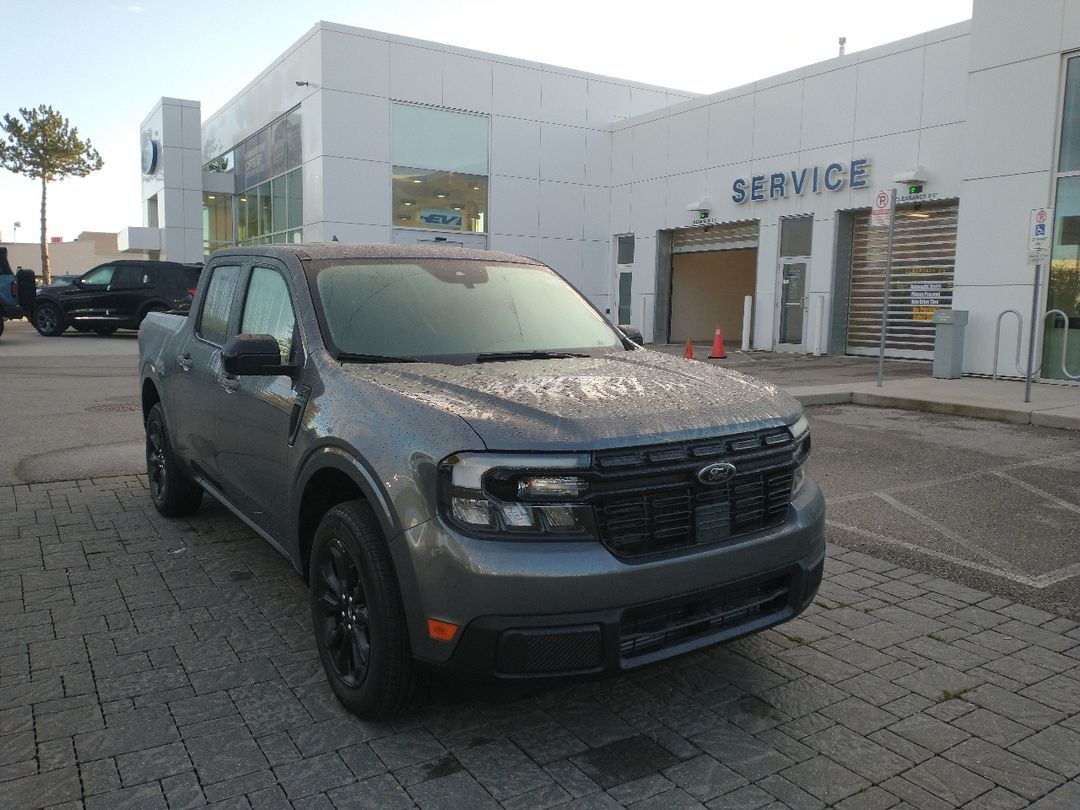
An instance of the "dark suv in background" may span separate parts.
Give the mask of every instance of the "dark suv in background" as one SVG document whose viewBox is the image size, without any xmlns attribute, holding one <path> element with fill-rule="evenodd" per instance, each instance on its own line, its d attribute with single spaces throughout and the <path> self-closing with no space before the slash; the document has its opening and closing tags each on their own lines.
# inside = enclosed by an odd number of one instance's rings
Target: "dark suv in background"
<svg viewBox="0 0 1080 810">
<path fill-rule="evenodd" d="M 71 326 L 80 331 L 93 331 L 103 335 L 111 334 L 120 328 L 137 329 L 147 313 L 154 311 L 187 311 L 196 289 L 201 265 L 145 260 L 121 260 L 97 266 L 70 283 L 54 284 L 38 289 L 30 319 L 37 331 L 44 336 L 58 336 Z"/>
</svg>

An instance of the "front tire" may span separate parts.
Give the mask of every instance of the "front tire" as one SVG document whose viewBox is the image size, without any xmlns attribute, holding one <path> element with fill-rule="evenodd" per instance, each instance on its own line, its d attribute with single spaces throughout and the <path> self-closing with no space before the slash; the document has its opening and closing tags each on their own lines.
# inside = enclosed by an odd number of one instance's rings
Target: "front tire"
<svg viewBox="0 0 1080 810">
<path fill-rule="evenodd" d="M 369 504 L 359 500 L 339 504 L 326 512 L 316 532 L 311 551 L 309 577 L 312 618 L 317 649 L 331 687 L 339 701 L 353 714 L 370 719 L 382 719 L 398 714 L 411 703 L 417 681 L 399 588 L 388 548 Z"/>
<path fill-rule="evenodd" d="M 198 509 L 203 496 L 203 490 L 183 472 L 175 460 L 169 441 L 162 406 L 159 402 L 151 408 L 146 421 L 146 457 L 148 481 L 151 499 L 158 512 L 168 517 L 181 517 L 192 513 Z"/>
<path fill-rule="evenodd" d="M 51 337 L 58 336 L 64 332 L 67 326 L 60 310 L 54 303 L 44 302 L 36 306 L 32 314 L 32 322 L 36 330 L 43 336 Z"/>
</svg>

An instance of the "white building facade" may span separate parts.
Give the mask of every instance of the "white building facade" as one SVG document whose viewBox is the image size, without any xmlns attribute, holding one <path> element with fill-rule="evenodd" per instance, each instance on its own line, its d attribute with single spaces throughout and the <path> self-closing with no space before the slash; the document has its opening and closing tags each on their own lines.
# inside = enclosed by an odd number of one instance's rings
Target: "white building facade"
<svg viewBox="0 0 1080 810">
<path fill-rule="evenodd" d="M 707 96 L 321 22 L 201 126 L 197 102 L 164 99 L 143 124 L 145 225 L 121 233 L 121 244 L 189 261 L 226 244 L 328 240 L 399 243 L 445 241 L 533 256 L 562 272 L 614 322 L 635 324 L 650 341 L 711 341 L 717 323 L 730 344 L 748 327 L 754 349 L 876 355 L 880 344 L 887 228 L 875 226 L 870 211 L 880 190 L 897 190 L 886 355 L 929 359 L 934 349 L 933 312 L 948 308 L 968 311 L 964 372 L 993 373 L 996 327 L 1001 319 L 999 374 L 1013 375 L 1017 344 L 1025 358 L 1035 276 L 1028 252 L 1031 208 L 1054 206 L 1051 260 L 1040 281 L 1039 314 L 1055 309 L 1039 342 L 1045 379 L 1080 377 L 1080 5 L 1060 0 L 1030 2 L 976 1 L 973 20 Z M 192 126 L 200 132 L 196 172 Z"/>
</svg>

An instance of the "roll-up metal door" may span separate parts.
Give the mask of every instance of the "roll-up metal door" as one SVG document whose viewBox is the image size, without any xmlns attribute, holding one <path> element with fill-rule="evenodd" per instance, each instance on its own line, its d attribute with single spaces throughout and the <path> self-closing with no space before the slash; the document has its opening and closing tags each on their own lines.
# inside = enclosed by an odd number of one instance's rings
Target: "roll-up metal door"
<svg viewBox="0 0 1080 810">
<path fill-rule="evenodd" d="M 678 229 L 672 233 L 672 253 L 682 253 L 721 250 L 757 248 L 759 225 L 757 219 L 709 226 Z"/>
<path fill-rule="evenodd" d="M 957 200 L 945 203 L 925 204 L 918 208 L 898 208 L 896 214 L 885 356 L 894 358 L 929 359 L 933 357 L 934 341 L 933 311 L 952 308 L 958 210 Z M 877 355 L 879 350 L 888 231 L 887 227 L 869 227 L 870 210 L 854 211 L 851 274 L 848 308 L 847 353 L 857 355 Z"/>
</svg>

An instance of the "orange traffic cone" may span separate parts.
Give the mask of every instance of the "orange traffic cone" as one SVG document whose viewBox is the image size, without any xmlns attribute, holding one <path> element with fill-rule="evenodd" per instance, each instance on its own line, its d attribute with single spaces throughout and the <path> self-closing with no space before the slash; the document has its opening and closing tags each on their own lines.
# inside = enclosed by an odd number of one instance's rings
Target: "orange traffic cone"
<svg viewBox="0 0 1080 810">
<path fill-rule="evenodd" d="M 691 360 L 695 359 L 694 355 L 694 351 L 691 339 L 687 338 L 684 348 L 684 359 Z"/>
<path fill-rule="evenodd" d="M 727 356 L 724 349 L 720 325 L 717 324 L 715 331 L 712 349 L 709 359 L 725 359 Z"/>
</svg>

